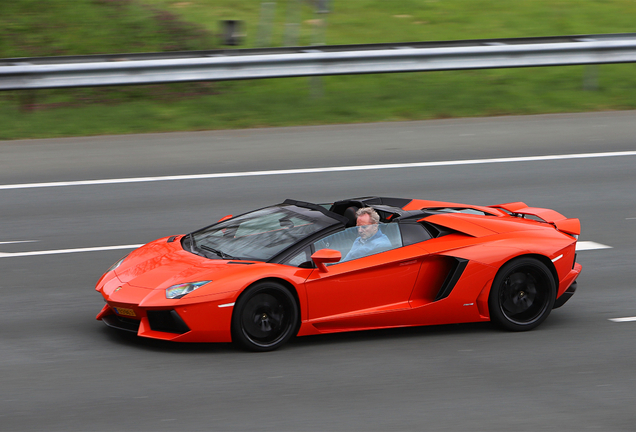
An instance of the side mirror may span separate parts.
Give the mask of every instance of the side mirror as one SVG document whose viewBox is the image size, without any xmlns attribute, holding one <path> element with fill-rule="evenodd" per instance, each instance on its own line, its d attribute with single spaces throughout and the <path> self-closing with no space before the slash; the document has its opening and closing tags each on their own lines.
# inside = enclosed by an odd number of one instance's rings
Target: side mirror
<svg viewBox="0 0 636 432">
<path fill-rule="evenodd" d="M 322 249 L 315 252 L 311 257 L 313 261 L 316 265 L 320 272 L 329 272 L 325 264 L 339 262 L 342 257 L 340 252 L 336 250 L 328 249 Z"/>
<path fill-rule="evenodd" d="M 230 219 L 234 216 L 231 215 L 227 215 L 225 216 L 220 219 L 219 219 L 217 223 L 220 222 Z"/>
</svg>

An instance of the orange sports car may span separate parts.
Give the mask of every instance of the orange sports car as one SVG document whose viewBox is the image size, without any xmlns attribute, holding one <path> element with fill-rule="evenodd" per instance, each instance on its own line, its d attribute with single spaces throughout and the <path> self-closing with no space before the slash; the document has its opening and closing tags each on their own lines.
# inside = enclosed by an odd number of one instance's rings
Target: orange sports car
<svg viewBox="0 0 636 432">
<path fill-rule="evenodd" d="M 99 280 L 96 287 L 107 303 L 96 317 L 110 327 L 131 331 L 142 337 L 184 342 L 233 342 L 252 351 L 274 350 L 294 336 L 395 327 L 490 321 L 510 331 L 530 330 L 546 319 L 552 309 L 562 306 L 573 295 L 581 268 L 575 253 L 580 226 L 579 220 L 566 218 L 553 210 L 529 207 L 521 202 L 484 206 L 401 198 L 365 197 L 338 201 L 332 204 L 320 205 L 292 200 L 236 216 L 226 216 L 217 223 L 185 235 L 174 235 L 143 245 L 113 265 Z"/>
</svg>

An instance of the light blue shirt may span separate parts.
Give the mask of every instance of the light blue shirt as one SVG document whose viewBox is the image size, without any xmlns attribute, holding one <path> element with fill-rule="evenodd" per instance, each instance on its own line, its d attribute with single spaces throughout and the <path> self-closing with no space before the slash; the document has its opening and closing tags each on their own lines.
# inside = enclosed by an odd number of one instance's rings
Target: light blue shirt
<svg viewBox="0 0 636 432">
<path fill-rule="evenodd" d="M 360 237 L 357 237 L 353 244 L 351 249 L 343 261 L 358 259 L 372 254 L 391 249 L 392 247 L 391 243 L 387 236 L 379 230 L 371 237 L 365 240 Z"/>
</svg>

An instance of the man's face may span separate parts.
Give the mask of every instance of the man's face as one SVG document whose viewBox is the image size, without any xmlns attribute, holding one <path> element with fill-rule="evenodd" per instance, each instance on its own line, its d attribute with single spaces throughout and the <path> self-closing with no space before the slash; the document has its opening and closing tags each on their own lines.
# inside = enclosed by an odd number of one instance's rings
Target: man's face
<svg viewBox="0 0 636 432">
<path fill-rule="evenodd" d="M 372 223 L 370 215 L 364 214 L 357 218 L 357 222 L 356 223 L 359 237 L 365 240 L 371 237 L 376 233 L 378 229 L 378 225 Z"/>
</svg>

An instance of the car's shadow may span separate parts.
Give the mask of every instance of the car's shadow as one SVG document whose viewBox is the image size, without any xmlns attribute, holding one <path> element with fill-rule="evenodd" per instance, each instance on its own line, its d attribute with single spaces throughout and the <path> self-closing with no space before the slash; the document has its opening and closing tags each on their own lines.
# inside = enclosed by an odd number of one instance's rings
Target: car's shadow
<svg viewBox="0 0 636 432">
<path fill-rule="evenodd" d="M 320 346 L 327 345 L 348 344 L 372 341 L 376 340 L 381 343 L 382 341 L 391 340 L 426 339 L 433 337 L 448 335 L 459 335 L 475 333 L 482 334 L 500 330 L 489 322 L 481 322 L 479 323 L 455 324 L 428 326 L 423 326 L 381 329 L 338 333 L 300 337 L 293 339 L 290 344 L 296 347 Z"/>
<path fill-rule="evenodd" d="M 509 335 L 517 333 L 503 329 L 489 321 L 473 323 L 451 324 L 394 328 L 347 332 L 299 337 L 293 339 L 287 344 L 297 348 L 304 347 L 344 344 L 351 344 L 377 340 L 379 342 L 390 340 L 414 340 L 423 341 L 446 337 L 470 335 Z M 562 328 L 572 321 L 572 317 L 561 314 L 553 314 L 537 328 L 530 331 L 533 332 Z"/>
<path fill-rule="evenodd" d="M 501 331 L 489 322 L 456 324 L 395 328 L 347 332 L 299 337 L 294 338 L 280 349 L 311 349 L 312 347 L 321 348 L 328 345 L 353 344 L 377 340 L 380 345 L 383 341 L 390 340 L 426 339 L 434 337 L 449 335 L 481 334 Z M 135 333 L 104 327 L 100 331 L 104 338 L 112 343 L 129 347 L 133 349 L 139 349 L 175 353 L 219 353 L 241 352 L 241 350 L 230 343 L 191 343 L 173 342 L 139 337 Z"/>
<path fill-rule="evenodd" d="M 231 343 L 198 343 L 176 342 L 152 339 L 138 336 L 135 333 L 111 328 L 104 326 L 100 331 L 104 338 L 111 343 L 128 347 L 135 349 L 139 349 L 170 353 L 212 353 L 237 352 L 236 348 Z"/>
</svg>

